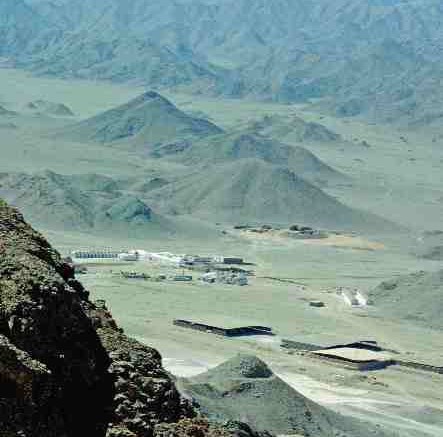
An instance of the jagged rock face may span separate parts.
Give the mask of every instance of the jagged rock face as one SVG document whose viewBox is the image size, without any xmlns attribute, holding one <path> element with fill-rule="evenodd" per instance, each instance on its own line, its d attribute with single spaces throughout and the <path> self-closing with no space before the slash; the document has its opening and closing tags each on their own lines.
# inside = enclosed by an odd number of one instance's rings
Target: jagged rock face
<svg viewBox="0 0 443 437">
<path fill-rule="evenodd" d="M 38 375 L 33 366 L 23 363 L 26 369 L 23 375 L 14 373 L 14 365 L 11 371 L 2 373 L 1 380 L 9 388 L 9 392 L 16 392 L 16 408 L 8 407 L 11 421 L 7 420 L 8 415 L 1 415 L 3 429 L 10 429 L 12 434 L 21 431 L 27 436 L 38 435 L 71 436 L 86 435 L 89 431 L 96 435 L 104 434 L 110 417 L 114 387 L 111 374 L 107 371 L 111 361 L 83 307 L 86 302 L 87 294 L 83 288 L 74 278 L 72 269 L 62 263 L 58 255 L 41 236 L 26 225 L 18 212 L 5 207 L 0 207 L 0 331 L 6 345 L 8 341 L 17 350 L 15 360 L 22 362 L 22 356 L 42 367 Z M 3 346 L 0 363 L 2 369 L 10 349 Z M 48 412 L 36 424 L 35 410 Z M 8 405 L 8 400 L 1 399 L 1 405 Z M 13 420 L 17 413 L 23 420 Z M 54 426 L 53 417 L 57 419 Z"/>
<path fill-rule="evenodd" d="M 224 423 L 223 427 L 213 427 L 205 420 L 200 419 L 194 420 L 184 419 L 176 423 L 170 424 L 163 424 L 156 427 L 156 437 L 201 437 L 205 436 L 212 437 L 272 437 L 272 434 L 265 432 L 259 433 L 255 431 L 246 424 L 241 422 L 231 421 Z"/>
<path fill-rule="evenodd" d="M 95 305 L 89 305 L 87 311 L 100 338 L 103 345 L 107 351 L 112 362 L 109 368 L 109 372 L 113 378 L 115 390 L 112 407 L 113 413 L 110 419 L 111 425 L 108 430 L 107 436 L 151 436 L 155 426 L 159 424 L 176 422 L 186 417 L 191 418 L 195 415 L 188 402 L 182 398 L 165 370 L 161 367 L 161 356 L 156 350 L 145 346 L 134 340 L 127 337 L 117 327 L 111 315 L 102 303 Z"/>
<path fill-rule="evenodd" d="M 167 373 L 163 370 L 158 352 L 126 337 L 118 327 L 103 305 L 95 305 L 88 300 L 88 294 L 74 278 L 73 270 L 61 261 L 59 256 L 40 235 L 29 227 L 18 212 L 0 204 L 0 435 L 6 437 L 19 435 L 26 436 L 148 436 L 153 435 L 155 425 L 164 422 L 176 422 L 182 418 L 194 416 L 192 409 L 183 401 Z"/>
<path fill-rule="evenodd" d="M 88 293 L 75 278 L 73 268 L 62 261 L 59 255 L 40 234 L 27 225 L 19 212 L 10 208 L 0 199 L 0 437 L 242 437 L 267 437 L 267 433 L 257 434 L 245 424 L 231 423 L 224 426 L 214 425 L 202 418 L 196 418 L 196 413 L 187 400 L 181 397 L 169 375 L 162 367 L 160 353 L 127 337 L 118 326 L 102 300 L 92 304 L 88 299 Z"/>
</svg>

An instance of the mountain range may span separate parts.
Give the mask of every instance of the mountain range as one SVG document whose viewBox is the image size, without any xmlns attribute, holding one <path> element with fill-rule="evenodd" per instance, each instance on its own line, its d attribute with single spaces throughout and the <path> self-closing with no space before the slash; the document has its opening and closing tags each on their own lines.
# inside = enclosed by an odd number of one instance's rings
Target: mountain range
<svg viewBox="0 0 443 437">
<path fill-rule="evenodd" d="M 96 78 L 143 83 L 155 88 L 181 89 L 208 94 L 265 99 L 283 102 L 298 102 L 321 97 L 321 107 L 342 116 L 367 115 L 383 121 L 405 120 L 417 123 L 428 123 L 440 119 L 443 95 L 438 84 L 443 71 L 443 63 L 440 56 L 443 39 L 442 25 L 443 11 L 439 0 L 335 0 L 331 1 L 249 0 L 165 0 L 160 3 L 149 0 L 107 0 L 100 2 L 85 0 L 4 0 L 0 6 L 0 56 L 11 58 L 15 63 L 39 73 L 67 77 Z"/>
<path fill-rule="evenodd" d="M 115 179 L 97 174 L 64 175 L 49 171 L 34 173 L 0 173 L 0 196 L 23 210 L 27 218 L 43 228 L 88 231 L 104 231 L 123 229 L 127 232 L 157 230 L 168 230 L 170 225 L 169 216 L 188 216 L 214 223 L 218 221 L 228 224 L 234 224 L 246 221 L 268 221 L 276 223 L 287 223 L 298 222 L 329 229 L 338 229 L 365 232 L 394 230 L 395 225 L 373 214 L 349 207 L 298 175 L 288 168 L 267 163 L 259 159 L 241 159 L 236 162 L 196 167 L 187 174 L 174 177 L 170 180 L 159 178 L 135 178 Z"/>
<path fill-rule="evenodd" d="M 355 181 L 322 161 L 302 144 L 313 141 L 327 145 L 337 142 L 344 143 L 340 136 L 318 123 L 310 123 L 297 116 L 286 118 L 268 118 L 226 132 L 210 121 L 187 114 L 157 92 L 148 91 L 126 103 L 81 121 L 64 121 L 63 125 L 51 133 L 59 143 L 76 141 L 76 146 L 86 150 L 95 143 L 108 150 L 131 154 L 132 159 L 147 160 L 156 167 L 163 168 L 161 172 L 113 177 L 100 174 L 62 174 L 47 170 L 33 173 L 11 172 L 0 174 L 0 195 L 12 204 L 21 208 L 29 219 L 40 226 L 91 231 L 125 227 L 144 231 L 168 227 L 169 219 L 179 215 L 215 223 L 222 222 L 230 225 L 245 222 L 302 223 L 328 229 L 369 233 L 395 231 L 395 225 L 369 212 L 350 207 L 328 193 L 327 189 L 341 185 L 352 186 Z M 274 126 L 278 129 L 288 129 L 300 142 L 285 144 L 264 134 Z M 39 107 L 48 107 L 40 102 Z"/>
</svg>

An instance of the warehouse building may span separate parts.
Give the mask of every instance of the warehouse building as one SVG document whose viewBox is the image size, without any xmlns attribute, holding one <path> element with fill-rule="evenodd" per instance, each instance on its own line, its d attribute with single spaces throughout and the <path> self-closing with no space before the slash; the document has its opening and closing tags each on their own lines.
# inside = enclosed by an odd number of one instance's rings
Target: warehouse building
<svg viewBox="0 0 443 437">
<path fill-rule="evenodd" d="M 328 349 L 323 349 L 310 352 L 312 356 L 349 368 L 362 371 L 366 371 L 383 369 L 396 363 L 391 357 L 390 355 L 371 350 L 348 347 L 338 347 L 340 348 Z"/>
<path fill-rule="evenodd" d="M 274 335 L 271 327 L 253 325 L 249 326 L 245 326 L 231 325 L 227 323 L 222 325 L 206 324 L 208 323 L 179 319 L 175 319 L 172 324 L 181 327 L 226 337 L 233 337 L 257 335 Z"/>
</svg>

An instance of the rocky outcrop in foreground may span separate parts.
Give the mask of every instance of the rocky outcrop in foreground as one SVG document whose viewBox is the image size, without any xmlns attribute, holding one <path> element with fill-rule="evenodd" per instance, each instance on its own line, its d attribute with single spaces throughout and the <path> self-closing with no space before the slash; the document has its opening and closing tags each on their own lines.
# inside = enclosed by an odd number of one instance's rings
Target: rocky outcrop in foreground
<svg viewBox="0 0 443 437">
<path fill-rule="evenodd" d="M 103 302 L 92 303 L 88 298 L 88 293 L 75 278 L 73 269 L 62 261 L 59 255 L 42 236 L 26 224 L 21 214 L 0 201 L 0 437 L 47 437 L 112 436 L 116 437 L 183 436 L 254 436 L 253 432 L 247 426 L 236 424 L 218 428 L 199 418 L 195 418 L 195 411 L 180 395 L 170 377 L 162 367 L 160 353 L 127 337 L 114 321 Z"/>
</svg>

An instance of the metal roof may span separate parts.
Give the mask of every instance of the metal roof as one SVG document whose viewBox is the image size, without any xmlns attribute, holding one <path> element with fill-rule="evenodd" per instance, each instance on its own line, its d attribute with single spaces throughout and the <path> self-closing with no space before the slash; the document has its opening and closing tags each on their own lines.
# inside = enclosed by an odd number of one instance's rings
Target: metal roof
<svg viewBox="0 0 443 437">
<path fill-rule="evenodd" d="M 342 347 L 344 348 L 326 349 L 318 350 L 312 352 L 319 355 L 325 355 L 344 359 L 356 362 L 379 361 L 385 361 L 391 359 L 390 355 L 385 353 L 372 351 L 371 350 Z"/>
</svg>

